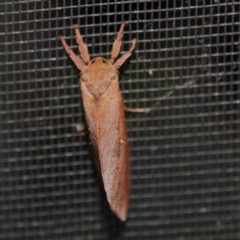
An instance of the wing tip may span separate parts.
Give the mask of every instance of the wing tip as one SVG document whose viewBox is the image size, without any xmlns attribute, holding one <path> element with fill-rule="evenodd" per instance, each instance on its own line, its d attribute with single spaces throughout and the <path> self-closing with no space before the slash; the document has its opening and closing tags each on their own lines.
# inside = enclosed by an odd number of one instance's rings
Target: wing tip
<svg viewBox="0 0 240 240">
<path fill-rule="evenodd" d="M 129 181 L 127 181 L 127 183 L 125 186 L 124 191 L 120 191 L 120 192 L 115 189 L 109 188 L 109 187 L 104 180 L 104 177 L 103 179 L 104 187 L 108 203 L 111 210 L 121 221 L 125 222 L 127 218 L 128 214 L 129 206 L 129 191 L 130 193 Z"/>
<path fill-rule="evenodd" d="M 125 222 L 127 218 L 128 214 L 129 206 L 129 194 L 126 194 L 126 191 L 119 199 L 119 195 L 111 196 L 111 192 L 107 191 L 106 192 L 106 188 L 105 188 L 106 196 L 109 206 L 114 215 L 120 219 L 121 221 Z M 105 187 L 107 186 L 103 186 Z M 123 196 L 124 195 L 126 196 Z"/>
<path fill-rule="evenodd" d="M 110 207 L 112 211 L 121 221 L 125 222 L 127 220 L 128 212 L 128 207 L 124 206 L 119 209 L 119 208 L 117 209 L 113 208 L 109 202 Z"/>
</svg>

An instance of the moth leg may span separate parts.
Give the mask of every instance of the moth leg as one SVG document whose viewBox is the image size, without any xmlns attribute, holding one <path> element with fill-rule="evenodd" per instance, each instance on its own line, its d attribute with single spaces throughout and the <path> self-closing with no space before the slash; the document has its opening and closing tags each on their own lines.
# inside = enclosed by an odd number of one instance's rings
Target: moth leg
<svg viewBox="0 0 240 240">
<path fill-rule="evenodd" d="M 86 65 L 82 60 L 82 59 L 77 56 L 71 49 L 67 44 L 62 36 L 59 36 L 59 38 L 66 52 L 77 67 L 81 72 L 86 66 Z"/>
<path fill-rule="evenodd" d="M 78 45 L 79 52 L 81 53 L 81 57 L 86 64 L 88 64 L 90 61 L 90 57 L 87 46 L 84 42 L 77 26 L 78 25 L 74 25 L 74 29 L 76 37 L 76 41 Z"/>
<path fill-rule="evenodd" d="M 77 124 L 76 127 L 75 127 L 77 132 L 82 132 L 86 127 L 86 125 L 84 124 Z"/>
<path fill-rule="evenodd" d="M 122 39 L 124 31 L 124 28 L 126 24 L 126 22 L 123 22 L 121 25 L 120 29 L 118 33 L 117 37 L 114 42 L 111 53 L 111 57 L 109 61 L 112 63 L 114 62 L 114 61 L 117 57 L 120 51 L 120 50 L 122 43 Z"/>
<path fill-rule="evenodd" d="M 132 55 L 132 51 L 133 51 L 136 45 L 137 40 L 136 39 L 132 39 L 132 45 L 128 52 L 126 53 L 122 56 L 112 65 L 116 66 L 114 67 L 118 69 L 126 60 L 128 58 Z"/>
<path fill-rule="evenodd" d="M 124 105 L 124 110 L 128 112 L 139 113 L 147 113 L 151 111 L 151 109 L 149 108 L 129 108 Z"/>
</svg>

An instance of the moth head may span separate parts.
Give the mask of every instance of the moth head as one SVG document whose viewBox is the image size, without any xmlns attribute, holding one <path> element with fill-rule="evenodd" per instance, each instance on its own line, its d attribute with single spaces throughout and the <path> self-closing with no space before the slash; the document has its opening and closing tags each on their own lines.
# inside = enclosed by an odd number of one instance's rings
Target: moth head
<svg viewBox="0 0 240 240">
<path fill-rule="evenodd" d="M 111 65 L 112 65 L 109 61 L 101 57 L 97 57 L 93 59 L 88 63 L 88 67 L 95 68 L 106 68 L 110 66 Z"/>
<path fill-rule="evenodd" d="M 110 61 L 105 59 L 101 57 L 96 57 L 89 62 L 87 66 L 81 73 L 81 78 L 80 78 L 82 82 L 85 82 L 91 79 L 93 81 L 101 81 L 118 80 L 118 72 L 117 70 Z"/>
</svg>

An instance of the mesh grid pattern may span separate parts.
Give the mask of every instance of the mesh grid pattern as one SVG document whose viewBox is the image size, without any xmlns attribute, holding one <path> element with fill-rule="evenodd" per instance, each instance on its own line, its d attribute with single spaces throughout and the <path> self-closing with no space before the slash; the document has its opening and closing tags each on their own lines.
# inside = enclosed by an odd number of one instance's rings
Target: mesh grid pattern
<svg viewBox="0 0 240 240">
<path fill-rule="evenodd" d="M 234 0 L 138 1 L 76 1 L 6 1 L 0 2 L 1 72 L 0 88 L 1 97 L 0 214 L 0 239 L 148 239 L 164 240 L 240 239 L 240 115 L 239 24 L 239 2 Z M 131 196 L 129 216 L 126 223 L 122 223 L 110 214 L 104 194 L 100 188 L 89 149 L 86 133 L 76 133 L 75 126 L 84 120 L 79 88 L 78 71 L 67 56 L 57 37 L 61 34 L 76 53 L 77 49 L 72 26 L 78 24 L 92 58 L 99 56 L 108 57 L 121 22 L 127 20 L 121 53 L 128 51 L 133 36 L 137 38 L 137 48 L 132 56 L 120 70 L 120 85 L 126 105 L 130 107 L 153 107 L 149 114 L 126 114 L 131 150 Z"/>
</svg>

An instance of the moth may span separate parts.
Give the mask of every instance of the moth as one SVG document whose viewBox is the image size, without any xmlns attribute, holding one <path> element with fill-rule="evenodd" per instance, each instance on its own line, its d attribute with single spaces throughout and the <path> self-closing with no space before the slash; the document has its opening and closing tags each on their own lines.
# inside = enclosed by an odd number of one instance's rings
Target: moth
<svg viewBox="0 0 240 240">
<path fill-rule="evenodd" d="M 92 145 L 94 161 L 98 172 L 101 177 L 106 195 L 110 208 L 115 215 L 124 222 L 127 218 L 129 205 L 130 181 L 129 145 L 125 119 L 125 115 L 124 111 L 145 113 L 149 112 L 149 108 L 135 109 L 125 107 L 123 101 L 118 81 L 118 73 L 117 69 L 130 57 L 136 45 L 136 39 L 132 39 L 132 45 L 128 52 L 115 61 L 120 51 L 124 29 L 126 22 L 123 22 L 113 45 L 110 59 L 108 60 L 101 57 L 97 57 L 91 60 L 88 50 L 76 25 L 74 25 L 76 40 L 81 57 L 78 57 L 69 47 L 62 36 L 59 37 L 64 49 L 76 66 L 81 71 L 80 78 L 80 87 L 82 96 L 87 128 L 89 133 L 90 145 Z M 78 130 L 80 131 L 84 128 L 80 126 Z"/>
</svg>

